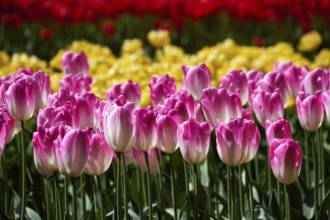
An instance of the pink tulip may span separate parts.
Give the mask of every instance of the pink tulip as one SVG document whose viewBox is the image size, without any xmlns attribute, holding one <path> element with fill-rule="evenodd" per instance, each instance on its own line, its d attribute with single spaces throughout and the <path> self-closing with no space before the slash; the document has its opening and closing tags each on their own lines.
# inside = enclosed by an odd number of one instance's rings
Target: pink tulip
<svg viewBox="0 0 330 220">
<path fill-rule="evenodd" d="M 190 67 L 183 65 L 182 68 L 184 75 L 184 86 L 185 90 L 191 94 L 194 98 L 195 100 L 199 100 L 202 93 L 203 89 L 210 87 L 211 83 L 211 75 L 210 71 L 207 66 L 203 63 L 197 66 L 191 67 Z"/>
<path fill-rule="evenodd" d="M 81 74 L 67 74 L 69 75 L 65 75 L 60 81 L 60 88 L 65 89 L 71 92 L 76 93 L 82 94 L 90 91 L 91 90 L 92 82 L 92 78 L 90 77 L 85 77 Z"/>
<path fill-rule="evenodd" d="M 170 95 L 175 93 L 176 91 L 176 86 L 174 78 L 171 77 L 167 74 L 166 74 L 162 76 L 153 75 L 152 78 L 151 82 L 148 84 L 150 88 L 150 95 L 152 102 L 153 106 L 157 106 L 159 104 L 163 104 L 166 98 Z"/>
<path fill-rule="evenodd" d="M 266 74 L 263 79 L 260 80 L 257 85 L 258 85 L 258 90 L 272 93 L 277 90 L 278 90 L 281 95 L 283 103 L 284 108 L 285 107 L 288 105 L 289 101 L 289 87 L 284 77 L 284 74 L 281 72 L 273 72 Z"/>
<path fill-rule="evenodd" d="M 318 68 L 313 71 L 308 73 L 304 79 L 301 85 L 301 90 L 307 92 L 305 93 L 313 94 L 317 92 L 318 91 L 326 92 L 327 91 L 330 89 L 330 74 L 328 70 L 320 68 Z"/>
<path fill-rule="evenodd" d="M 45 128 L 41 127 L 43 126 L 38 126 L 37 132 L 33 132 L 33 142 L 34 160 L 37 171 L 41 174 L 45 176 L 52 176 L 54 171 L 58 171 L 58 165 L 56 155 L 56 146 L 58 139 L 59 132 L 58 131 L 59 127 L 58 126 L 50 128 L 51 129 Z"/>
<path fill-rule="evenodd" d="M 108 170 L 112 161 L 114 154 L 113 150 L 111 149 L 105 140 L 104 136 L 101 134 L 94 134 L 92 137 L 87 163 L 85 168 L 85 172 L 90 175 L 100 175 Z"/>
<path fill-rule="evenodd" d="M 37 86 L 35 86 L 35 98 L 36 96 L 35 103 L 35 111 L 37 111 L 42 108 L 46 107 L 48 99 L 48 97 L 51 93 L 50 83 L 50 79 L 48 75 L 46 75 L 43 71 L 39 71 L 32 75 L 32 76 Z"/>
<path fill-rule="evenodd" d="M 18 80 L 12 83 L 9 87 L 5 94 L 5 101 L 8 111 L 13 118 L 19 121 L 25 121 L 31 118 L 34 114 L 36 97 L 35 96 L 35 82 L 34 82 L 32 77 L 30 76 L 25 76 L 25 77 Z"/>
<path fill-rule="evenodd" d="M 12 77 L 10 76 L 5 76 L 1 78 L 0 79 L 0 105 L 3 104 L 5 105 L 5 94 L 9 87 L 14 81 Z"/>
<path fill-rule="evenodd" d="M 297 97 L 299 92 L 301 82 L 303 81 L 308 72 L 308 69 L 306 68 L 301 68 L 296 66 L 290 62 L 286 62 L 282 63 L 276 63 L 275 66 L 274 71 L 277 72 L 282 72 L 284 76 L 284 77 L 287 82 L 290 92 L 293 96 L 293 97 Z"/>
<path fill-rule="evenodd" d="M 88 153 L 90 149 L 90 144 L 92 133 L 92 129 L 90 127 L 84 130 L 74 129 L 69 129 L 69 131 L 59 131 L 64 133 L 61 134 L 63 135 L 56 148 L 56 154 L 59 170 L 63 175 L 76 177 L 81 175 L 85 168 L 87 161 L 88 157 Z"/>
<path fill-rule="evenodd" d="M 274 139 L 270 145 L 269 153 L 270 165 L 274 175 L 277 179 L 279 181 L 284 184 L 288 185 L 296 181 L 300 173 L 302 164 L 302 151 L 300 146 L 298 142 L 296 142 L 291 139 Z"/>
<path fill-rule="evenodd" d="M 113 102 L 108 102 L 104 107 L 102 117 L 102 122 L 105 138 L 108 144 L 108 145 L 112 147 L 114 151 L 119 152 L 126 152 L 130 150 L 132 146 L 135 134 L 135 130 L 134 126 L 133 115 L 134 108 L 135 106 L 133 102 L 129 102 L 122 105 L 119 105 Z"/>
<path fill-rule="evenodd" d="M 210 141 L 211 127 L 210 122 L 204 122 L 200 123 L 192 118 L 187 121 L 179 125 L 177 132 L 177 137 L 180 148 L 181 153 L 184 159 L 189 163 L 194 164 L 198 164 L 205 160 L 209 150 Z"/>
<path fill-rule="evenodd" d="M 62 57 L 62 65 L 64 74 L 68 75 L 69 74 L 73 74 L 73 75 L 77 74 L 81 74 L 86 77 L 88 75 L 89 67 L 88 61 L 87 57 L 83 51 L 81 51 L 78 53 L 76 53 L 76 54 L 70 51 L 66 51 Z"/>
<path fill-rule="evenodd" d="M 79 115 L 79 125 L 80 129 L 84 129 L 87 127 L 93 127 L 93 129 L 96 125 L 96 110 L 99 104 L 99 100 L 98 97 L 93 94 L 88 92 L 81 95 L 80 94 L 76 94 L 75 93 L 77 114 Z"/>
<path fill-rule="evenodd" d="M 323 94 L 323 98 L 324 106 L 326 113 L 328 122 L 330 122 L 330 89 L 328 92 L 324 92 Z"/>
<path fill-rule="evenodd" d="M 117 84 L 113 86 L 106 91 L 106 94 L 107 100 L 113 100 L 117 98 L 121 95 L 123 95 L 126 100 L 129 101 L 134 102 L 136 106 L 139 106 L 140 105 L 141 97 L 141 92 L 139 83 L 134 83 L 130 80 L 123 84 Z"/>
<path fill-rule="evenodd" d="M 9 130 L 6 122 L 3 118 L 3 117 L 0 116 L 0 158 L 2 154 L 7 143 L 8 136 Z"/>
<path fill-rule="evenodd" d="M 135 117 L 134 122 L 136 134 L 135 132 L 135 142 L 134 147 L 139 150 L 142 151 L 146 152 L 150 150 L 156 146 L 157 142 L 157 133 L 156 116 L 155 112 L 151 108 L 140 108 L 135 110 Z"/>
<path fill-rule="evenodd" d="M 259 122 L 264 128 L 266 121 L 267 120 L 274 121 L 278 119 L 279 118 L 283 118 L 284 114 L 284 108 L 281 95 L 278 91 L 276 91 L 272 93 L 262 91 L 255 93 L 251 100 L 252 102 L 252 107 Z"/>
<path fill-rule="evenodd" d="M 257 88 L 257 85 L 259 81 L 260 80 L 264 77 L 264 73 L 260 71 L 256 70 L 252 70 L 246 73 L 248 85 L 249 95 L 249 104 L 251 104 L 251 98 Z"/>
<path fill-rule="evenodd" d="M 21 130 L 21 126 L 20 123 L 11 117 L 6 107 L 5 106 L 0 104 L 0 119 L 1 117 L 3 121 L 4 120 L 7 127 L 8 131 L 7 139 L 5 141 L 8 143 L 14 138 L 15 134 L 19 132 Z"/>
<path fill-rule="evenodd" d="M 178 145 L 177 138 L 176 134 L 177 134 L 178 123 L 175 118 L 168 115 L 163 115 L 158 117 L 156 122 L 157 126 L 157 137 L 158 135 L 157 147 L 162 151 L 170 154 L 175 152 L 179 146 Z"/>
<path fill-rule="evenodd" d="M 273 139 L 277 139 L 292 138 L 292 135 L 290 123 L 287 120 L 280 118 L 274 122 L 266 121 L 266 127 L 265 125 L 266 132 L 266 136 L 269 146 Z"/>
<path fill-rule="evenodd" d="M 230 120 L 227 124 L 219 121 L 216 128 L 217 151 L 220 158 L 224 163 L 230 166 L 237 166 L 241 164 L 246 163 L 252 160 L 256 154 L 258 150 L 260 139 L 260 134 L 257 125 L 253 121 L 239 118 Z"/>
<path fill-rule="evenodd" d="M 314 94 L 308 94 L 304 92 L 300 92 L 296 100 L 296 104 L 298 116 L 300 123 L 301 127 L 305 130 L 312 132 L 316 131 L 322 124 L 324 117 L 324 108 L 322 96 L 322 93 L 323 92 L 319 91 Z"/>
<path fill-rule="evenodd" d="M 76 105 L 76 100 L 73 92 L 70 92 L 70 90 L 62 89 L 60 89 L 57 93 L 51 94 L 48 98 L 48 106 L 51 107 L 59 107 L 63 106 L 67 104 L 74 106 Z"/>
<path fill-rule="evenodd" d="M 240 70 L 232 70 L 221 78 L 220 88 L 225 88 L 228 92 L 233 93 L 238 93 L 240 97 L 243 106 L 247 103 L 249 94 L 248 87 L 248 83 L 247 79 L 246 74 L 244 71 Z"/>
<path fill-rule="evenodd" d="M 161 158 L 161 152 L 157 149 L 152 149 L 147 152 L 150 172 L 151 174 L 155 174 L 159 171 L 159 167 L 158 163 L 157 154 L 158 153 L 160 160 Z M 135 159 L 138 165 L 143 172 L 147 172 L 147 166 L 145 158 L 145 152 L 137 150 L 134 146 L 132 149 L 133 156 Z"/>
<path fill-rule="evenodd" d="M 231 118 L 242 117 L 242 106 L 240 98 L 237 94 L 229 93 L 225 89 L 221 88 L 220 89 L 214 88 L 206 88 L 203 92 L 200 100 L 205 117 L 212 122 L 213 127 L 216 127 L 216 120 L 219 119 L 224 122 L 228 122 Z"/>
</svg>

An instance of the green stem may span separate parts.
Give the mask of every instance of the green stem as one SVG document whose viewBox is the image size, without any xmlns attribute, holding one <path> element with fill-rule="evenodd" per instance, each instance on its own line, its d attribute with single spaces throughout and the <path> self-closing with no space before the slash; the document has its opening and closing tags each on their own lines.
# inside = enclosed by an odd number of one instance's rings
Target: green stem
<svg viewBox="0 0 330 220">
<path fill-rule="evenodd" d="M 20 219 L 23 220 L 25 219 L 26 201 L 26 151 L 24 145 L 24 121 L 21 121 L 21 125 L 22 129 L 21 134 L 21 185 L 22 183 L 21 190 L 21 212 Z"/>
<path fill-rule="evenodd" d="M 313 137 L 311 142 L 312 144 L 312 154 L 314 170 L 314 204 L 315 216 L 317 216 L 318 212 L 318 171 L 316 170 L 318 166 L 318 164 L 316 158 L 316 150 L 317 150 L 314 142 L 315 138 L 314 139 L 315 135 L 312 133 L 311 132 L 312 137 Z"/>
<path fill-rule="evenodd" d="M 242 179 L 241 175 L 242 175 L 241 165 L 239 165 L 238 168 L 239 184 L 239 197 L 240 203 L 239 201 L 240 207 L 240 218 L 243 218 L 244 211 L 243 196 L 242 183 Z"/>
<path fill-rule="evenodd" d="M 138 166 L 136 166 L 136 172 L 138 180 L 137 181 L 138 196 L 139 200 L 139 206 L 138 204 L 139 210 L 139 216 L 143 217 L 143 207 L 142 196 L 143 190 L 142 188 L 143 184 L 141 183 L 142 179 L 140 173 L 141 173 Z"/>
<path fill-rule="evenodd" d="M 80 182 L 81 192 L 80 197 L 81 195 L 82 205 L 82 213 L 83 219 L 85 219 L 86 213 L 86 190 L 85 183 L 86 185 L 85 181 L 86 182 L 85 178 L 85 174 L 82 174 L 80 177 Z"/>
<path fill-rule="evenodd" d="M 63 215 L 68 216 L 69 216 L 69 211 L 68 196 L 68 187 L 70 180 L 68 176 L 65 176 L 64 183 L 64 198 L 65 214 Z"/>
<path fill-rule="evenodd" d="M 46 177 L 44 177 L 43 185 L 45 198 L 45 203 L 46 215 L 46 219 L 49 220 L 50 220 L 49 206 L 49 202 L 48 187 L 48 181 Z"/>
<path fill-rule="evenodd" d="M 254 212 L 254 203 L 253 196 L 252 181 L 248 166 L 249 165 L 245 165 L 245 169 L 247 177 L 249 189 L 249 200 L 251 219 L 253 220 L 255 219 Z"/>
<path fill-rule="evenodd" d="M 188 220 L 190 219 L 190 202 L 189 187 L 189 180 L 187 166 L 185 160 L 183 160 L 184 169 L 185 179 L 185 187 L 186 191 L 187 203 L 187 212 Z"/>
<path fill-rule="evenodd" d="M 163 212 L 163 205 L 164 203 L 163 194 L 162 173 L 162 164 L 161 160 L 159 156 L 158 150 L 156 150 L 157 159 L 158 163 L 159 170 L 158 175 L 159 181 L 159 185 L 160 207 L 161 212 Z"/>
<path fill-rule="evenodd" d="M 146 152 L 144 152 L 146 162 L 147 166 L 147 186 L 148 198 L 148 202 L 149 220 L 153 219 L 152 218 L 152 208 L 151 199 L 150 180 L 150 169 L 149 164 L 148 153 Z"/>
<path fill-rule="evenodd" d="M 104 210 L 104 203 L 102 193 L 103 195 L 102 191 L 101 178 L 101 176 L 97 176 L 97 183 L 100 199 L 100 203 L 101 219 L 103 220 L 105 219 Z"/>
<path fill-rule="evenodd" d="M 308 139 L 308 132 L 306 131 L 304 131 L 304 145 L 306 154 L 306 158 L 305 162 L 306 164 L 305 168 L 306 178 L 306 182 L 307 188 L 311 187 L 310 170 L 310 164 L 309 166 L 310 161 L 310 157 L 308 141 L 309 137 Z"/>
<path fill-rule="evenodd" d="M 8 204 L 8 176 L 7 172 L 5 151 L 4 149 L 2 156 L 0 157 L 1 163 L 1 171 L 2 177 L 4 181 L 4 209 L 5 213 L 9 215 Z"/>
<path fill-rule="evenodd" d="M 195 207 L 194 212 L 194 219 L 198 219 L 198 208 L 199 210 L 198 203 L 198 169 L 197 164 L 195 164 L 193 165 L 194 175 L 194 194 L 195 198 L 194 203 Z"/>
<path fill-rule="evenodd" d="M 123 181 L 123 185 L 124 191 L 123 189 L 124 193 L 123 191 L 124 197 L 124 219 L 128 219 L 128 215 L 127 198 L 127 186 L 126 173 L 126 169 L 124 153 L 120 153 L 121 157 L 122 169 Z"/>
<path fill-rule="evenodd" d="M 233 213 L 232 209 L 233 209 L 232 195 L 231 178 L 231 170 L 230 166 L 227 165 L 227 192 L 228 196 L 227 200 L 228 204 L 228 217 L 229 219 L 233 219 Z"/>
<path fill-rule="evenodd" d="M 259 163 L 257 155 L 256 156 L 254 160 L 253 160 L 255 164 L 255 170 L 256 182 L 259 183 L 260 183 L 259 174 Z"/>
<path fill-rule="evenodd" d="M 291 220 L 290 205 L 289 197 L 287 191 L 287 187 L 284 183 L 284 190 L 285 198 L 286 214 L 286 218 L 287 220 Z"/>
<path fill-rule="evenodd" d="M 280 194 L 281 190 L 281 186 L 279 181 L 277 181 L 277 200 L 279 205 L 281 202 Z"/>
<path fill-rule="evenodd" d="M 318 137 L 319 143 L 318 141 L 319 156 L 320 160 L 318 161 L 320 162 L 319 165 L 320 168 L 319 179 L 322 180 L 320 200 L 320 202 L 321 204 L 325 196 L 325 182 L 324 159 L 323 141 L 323 136 L 322 127 L 319 127 L 321 128 L 317 131 L 318 135 Z"/>
<path fill-rule="evenodd" d="M 72 177 L 71 181 L 73 186 L 73 220 L 77 220 L 78 219 L 77 214 L 77 197 L 76 199 L 77 195 L 77 188 L 75 179 L 77 178 L 73 177 Z"/>
<path fill-rule="evenodd" d="M 58 202 L 59 204 L 58 200 L 57 191 L 57 185 L 56 174 L 54 174 L 53 179 L 54 177 L 53 186 L 53 193 L 54 197 L 55 209 L 55 218 L 56 220 L 61 219 L 59 212 L 59 208 L 57 207 L 59 207 Z"/>
<path fill-rule="evenodd" d="M 269 194 L 271 194 L 272 188 L 272 184 L 271 180 L 272 174 L 270 166 L 270 163 L 269 162 L 265 164 L 267 164 L 267 182 L 268 190 Z M 267 149 L 267 158 L 270 158 L 269 153 L 269 149 Z"/>
<path fill-rule="evenodd" d="M 121 213 L 122 206 L 121 201 L 120 179 L 121 175 L 121 166 L 120 157 L 120 153 L 117 154 L 119 154 L 117 159 L 117 163 L 116 180 L 116 200 L 117 216 L 117 220 L 122 220 Z"/>
<path fill-rule="evenodd" d="M 95 184 L 94 184 L 97 180 L 94 179 L 95 176 L 89 176 L 89 189 L 91 193 L 91 203 L 94 208 L 94 219 L 98 218 L 97 217 L 96 213 L 97 207 L 97 202 L 95 198 L 97 198 L 97 195 L 98 193 L 96 189 Z"/>
<path fill-rule="evenodd" d="M 172 199 L 172 203 L 174 210 L 174 219 L 176 220 L 177 218 L 177 213 L 176 200 L 175 185 L 176 187 L 175 181 L 176 183 L 175 179 L 174 166 L 173 154 L 168 155 L 170 156 L 170 160 L 171 176 L 171 187 Z"/>
</svg>

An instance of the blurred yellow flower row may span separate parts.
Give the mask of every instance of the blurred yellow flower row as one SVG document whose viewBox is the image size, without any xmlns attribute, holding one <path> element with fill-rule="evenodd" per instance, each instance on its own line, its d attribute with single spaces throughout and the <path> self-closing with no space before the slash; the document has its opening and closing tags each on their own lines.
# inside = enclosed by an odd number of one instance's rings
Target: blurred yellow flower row
<svg viewBox="0 0 330 220">
<path fill-rule="evenodd" d="M 84 51 L 88 58 L 90 67 L 89 75 L 93 78 L 93 82 L 92 91 L 101 98 L 105 98 L 105 91 L 114 84 L 126 82 L 129 79 L 140 83 L 142 95 L 142 105 L 144 106 L 150 103 L 148 84 L 153 74 L 162 75 L 166 73 L 175 78 L 179 89 L 183 79 L 183 74 L 181 68 L 181 64 L 190 65 L 196 65 L 203 62 L 209 67 L 212 74 L 212 82 L 214 86 L 218 85 L 221 77 L 232 69 L 241 69 L 248 70 L 255 69 L 260 70 L 266 73 L 273 69 L 275 62 L 280 61 L 290 61 L 299 66 L 307 65 L 311 69 L 318 67 L 330 68 L 330 49 L 324 49 L 315 57 L 314 61 L 309 60 L 300 53 L 296 52 L 292 45 L 288 43 L 279 42 L 272 46 L 266 47 L 258 47 L 239 45 L 232 39 L 228 39 L 213 46 L 208 46 L 203 48 L 194 54 L 188 54 L 180 47 L 170 44 L 170 36 L 168 32 L 164 31 L 153 31 L 148 34 L 148 40 L 157 50 L 155 60 L 144 53 L 142 41 L 138 39 L 125 40 L 122 46 L 120 56 L 116 57 L 108 47 L 91 43 L 83 40 L 74 42 L 66 48 L 59 50 L 57 54 L 49 62 L 43 61 L 34 56 L 29 56 L 25 53 L 9 55 L 0 51 L 0 76 L 11 74 L 21 67 L 29 67 L 35 70 L 41 69 L 50 74 L 52 85 L 54 91 L 58 90 L 59 82 L 63 75 L 61 71 L 61 57 L 66 50 L 70 50 L 74 52 Z M 301 51 L 311 50 L 317 48 L 320 44 L 323 38 L 314 33 L 302 37 L 298 46 Z M 318 42 L 313 41 L 314 37 Z"/>
</svg>

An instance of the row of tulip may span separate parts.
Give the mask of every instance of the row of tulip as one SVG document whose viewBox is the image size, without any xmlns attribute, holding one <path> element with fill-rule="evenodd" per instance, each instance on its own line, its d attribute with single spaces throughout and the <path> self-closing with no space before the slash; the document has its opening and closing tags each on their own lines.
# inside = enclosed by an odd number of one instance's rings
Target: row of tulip
<svg viewBox="0 0 330 220">
<path fill-rule="evenodd" d="M 298 214 L 292 212 L 287 186 L 298 180 L 304 159 L 303 177 L 298 183 L 313 191 L 313 209 L 303 214 L 307 218 L 322 218 L 330 211 L 327 207 L 330 191 L 327 177 L 329 172 L 325 165 L 329 156 L 326 149 L 322 127 L 325 112 L 329 122 L 330 116 L 330 72 L 320 67 L 310 72 L 306 67 L 300 68 L 289 62 L 276 64 L 272 72 L 265 75 L 259 71 L 232 70 L 221 78 L 219 89 L 211 86 L 211 72 L 205 64 L 194 66 L 182 66 L 184 77 L 183 87 L 177 92 L 174 78 L 168 75 L 154 76 L 149 84 L 153 107 L 140 107 L 141 91 L 138 83 L 129 82 L 112 86 L 106 93 L 107 101 L 101 101 L 91 90 L 92 78 L 88 76 L 88 60 L 83 52 L 76 54 L 69 51 L 63 55 L 61 63 L 65 76 L 59 81 L 60 91 L 51 95 L 50 78 L 42 71 L 34 72 L 30 69 L 20 69 L 14 75 L 1 78 L 0 84 L 1 122 L 1 175 L 4 185 L 5 204 L 3 214 L 12 217 L 16 214 L 11 205 L 5 158 L 6 146 L 20 130 L 21 177 L 20 186 L 21 191 L 20 218 L 25 219 L 27 198 L 30 194 L 27 190 L 25 133 L 29 133 L 25 126 L 36 116 L 37 128 L 33 135 L 33 151 L 35 168 L 45 179 L 41 208 L 47 219 L 56 218 L 72 215 L 73 219 L 90 217 L 92 210 L 100 210 L 98 217 L 102 219 L 112 215 L 119 219 L 133 217 L 136 211 L 141 218 L 146 214 L 150 220 L 157 215 L 160 219 L 169 215 L 176 219 L 182 215 L 195 219 L 228 217 L 232 219 L 241 218 L 255 218 L 257 206 L 262 206 L 260 199 L 255 199 L 255 191 L 258 186 L 267 185 L 265 194 L 272 194 L 273 187 L 271 171 L 285 190 L 282 194 L 281 185 L 277 184 L 275 201 L 282 211 L 277 217 L 284 216 L 288 219 Z M 290 122 L 283 118 L 294 118 L 295 114 L 284 113 L 291 96 L 296 100 L 297 114 L 301 127 L 305 132 L 304 151 L 293 138 Z M 267 147 L 264 161 L 267 184 L 261 183 L 258 154 L 261 137 L 259 130 L 265 130 Z M 163 193 L 166 187 L 167 179 L 162 160 L 168 155 L 170 159 L 171 204 L 166 203 Z M 147 175 L 147 181 L 136 171 L 139 180 L 134 181 L 131 173 L 126 171 L 133 159 Z M 173 165 L 179 163 L 181 156 L 184 161 L 185 184 L 183 192 L 177 192 L 181 168 Z M 105 201 L 106 193 L 116 195 L 113 209 Z M 86 174 L 93 176 L 103 175 L 105 182 L 102 187 L 102 179 L 97 177 L 96 188 L 92 179 L 86 180 Z M 209 176 L 201 189 L 202 175 L 200 169 L 205 169 Z M 77 214 L 77 190 L 82 201 L 81 213 Z M 110 178 L 104 174 L 110 166 L 114 157 L 115 163 Z M 186 206 L 180 209 L 178 194 L 183 194 Z M 153 204 L 153 188 L 157 189 L 157 210 Z M 134 199 L 133 195 L 134 187 L 138 192 L 145 190 L 146 198 L 141 194 Z M 69 185 L 72 185 L 72 207 L 70 213 L 69 200 Z M 193 178 L 193 193 L 190 192 L 190 165 Z M 222 192 L 219 188 L 225 178 L 227 189 Z M 153 179 L 152 174 L 158 174 L 159 179 L 156 188 Z M 205 204 L 201 205 L 199 198 L 206 194 Z M 94 204 L 87 211 L 87 199 Z M 301 133 L 299 127 L 294 127 L 295 134 Z M 143 210 L 145 201 L 147 205 L 147 215 Z M 285 206 L 281 206 L 282 195 L 285 199 Z M 219 156 L 214 162 L 215 149 Z M 235 212 L 234 207 L 239 205 L 239 212 Z M 52 215 L 51 206 L 57 207 Z M 60 192 L 64 192 L 61 204 Z M 245 197 L 250 199 L 246 206 Z M 181 154 L 175 154 L 179 147 Z M 53 178 L 53 188 L 49 182 Z M 60 187 L 58 180 L 64 181 Z M 240 185 L 237 192 L 235 184 Z M 257 121 L 253 122 L 253 113 Z M 91 190 L 86 190 L 91 183 Z M 223 178 L 220 173 L 228 175 Z"/>
</svg>

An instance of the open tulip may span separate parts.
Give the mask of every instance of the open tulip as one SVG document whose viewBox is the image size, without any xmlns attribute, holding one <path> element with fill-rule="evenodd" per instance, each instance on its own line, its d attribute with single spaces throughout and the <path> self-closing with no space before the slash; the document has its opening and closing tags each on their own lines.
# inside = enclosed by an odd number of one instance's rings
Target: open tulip
<svg viewBox="0 0 330 220">
<path fill-rule="evenodd" d="M 141 151 L 147 152 L 148 151 L 155 147 L 157 143 L 157 133 L 156 116 L 155 112 L 150 108 L 140 108 L 135 110 L 135 118 L 134 122 L 136 134 L 135 132 L 135 142 L 134 147 Z"/>
<path fill-rule="evenodd" d="M 161 157 L 161 152 L 157 149 L 152 149 L 147 152 L 150 172 L 152 174 L 156 174 L 159 170 L 159 165 L 157 157 L 157 152 L 160 159 Z M 147 166 L 145 158 L 145 152 L 141 151 L 138 150 L 133 147 L 132 149 L 132 153 L 135 160 L 140 168 L 143 172 L 147 172 Z"/>
<path fill-rule="evenodd" d="M 90 91 L 91 90 L 92 82 L 92 78 L 87 76 L 88 77 L 83 76 L 83 74 L 67 74 L 69 75 L 65 75 L 60 81 L 60 88 L 62 88 L 74 93 L 78 93 L 82 94 Z"/>
<path fill-rule="evenodd" d="M 210 87 L 211 83 L 211 75 L 210 71 L 207 66 L 203 63 L 199 65 L 191 67 L 185 66 L 183 64 L 182 68 L 184 75 L 184 86 L 185 90 L 191 94 L 194 98 L 195 100 L 199 100 L 202 93 L 203 89 Z"/>
<path fill-rule="evenodd" d="M 242 105 L 245 105 L 247 103 L 248 99 L 249 92 L 248 89 L 248 83 L 247 79 L 246 74 L 244 71 L 240 70 L 233 70 L 228 73 L 221 78 L 220 88 L 223 88 L 227 90 L 228 92 L 233 93 L 238 93 L 240 96 L 240 100 L 241 98 Z"/>
<path fill-rule="evenodd" d="M 178 146 L 177 138 L 176 134 L 177 134 L 178 123 L 175 119 L 175 118 L 168 115 L 163 115 L 158 117 L 156 122 L 157 126 L 157 133 L 158 137 L 157 146 L 161 151 L 168 153 L 173 153 L 177 150 Z"/>
<path fill-rule="evenodd" d="M 87 57 L 83 51 L 81 51 L 78 53 L 76 53 L 76 54 L 71 51 L 68 51 L 64 53 L 62 57 L 62 65 L 64 74 L 68 75 L 69 74 L 73 74 L 73 75 L 77 74 L 81 74 L 84 76 L 88 76 L 89 66 Z"/>
<path fill-rule="evenodd" d="M 300 123 L 300 124 L 304 130 L 312 132 L 316 131 L 322 124 L 324 117 L 324 108 L 322 96 L 322 93 L 323 92 L 319 91 L 314 94 L 308 94 L 304 92 L 300 92 L 296 100 L 296 104 L 298 116 Z"/>
<path fill-rule="evenodd" d="M 242 106 L 240 98 L 237 94 L 227 92 L 225 89 L 221 88 L 220 89 L 214 88 L 208 88 L 203 91 L 201 98 L 201 103 L 204 114 L 207 120 L 211 121 L 214 128 L 216 125 L 216 120 L 219 119 L 224 122 L 228 122 L 231 118 L 242 117 Z"/>
<path fill-rule="evenodd" d="M 177 137 L 181 153 L 184 159 L 189 163 L 194 164 L 198 164 L 205 160 L 209 150 L 210 141 L 211 127 L 210 122 L 202 122 L 200 123 L 193 118 L 192 118 L 185 122 L 184 122 L 178 126 Z"/>
<path fill-rule="evenodd" d="M 140 105 L 141 97 L 141 92 L 139 83 L 134 83 L 130 80 L 123 84 L 117 84 L 113 86 L 106 91 L 106 96 L 107 100 L 113 100 L 117 99 L 120 95 L 124 96 L 124 98 L 128 101 L 134 102 L 136 106 L 139 106 Z"/>
<path fill-rule="evenodd" d="M 298 142 L 296 142 L 291 139 L 275 139 L 270 143 L 269 154 L 270 165 L 274 175 L 277 179 L 279 181 L 284 184 L 288 185 L 296 181 L 300 173 L 302 164 L 302 151 L 300 146 Z"/>
<path fill-rule="evenodd" d="M 318 68 L 308 73 L 304 79 L 301 86 L 301 90 L 307 92 L 305 93 L 313 94 L 317 92 L 318 91 L 325 92 L 329 90 L 330 88 L 330 74 L 328 70 L 320 68 Z"/>
<path fill-rule="evenodd" d="M 29 119 L 34 115 L 35 105 L 35 82 L 34 82 L 32 77 L 30 76 L 26 76 L 12 83 L 9 87 L 5 94 L 5 101 L 8 111 L 13 118 L 19 121 L 25 121 Z"/>
<path fill-rule="evenodd" d="M 101 134 L 94 134 L 92 137 L 88 158 L 85 169 L 85 172 L 90 175 L 100 175 L 108 170 L 112 161 L 114 154 L 113 150 L 112 150 L 106 142 L 104 136 Z"/>
<path fill-rule="evenodd" d="M 153 106 L 157 106 L 159 104 L 163 104 L 166 98 L 170 95 L 175 93 L 176 91 L 176 87 L 174 78 L 171 77 L 167 74 L 166 74 L 162 76 L 153 75 L 152 78 L 151 82 L 148 84 L 150 88 L 150 95 L 152 102 Z"/>
<path fill-rule="evenodd" d="M 266 127 L 265 125 L 266 132 L 266 136 L 268 144 L 270 145 L 271 141 L 274 139 L 292 138 L 292 135 L 290 123 L 287 120 L 280 118 L 274 122 L 266 121 Z"/>
<path fill-rule="evenodd" d="M 260 134 L 257 125 L 253 121 L 239 118 L 230 120 L 227 124 L 220 121 L 219 120 L 216 129 L 217 151 L 220 158 L 224 163 L 230 166 L 237 166 L 241 164 L 246 163 L 252 160 L 256 154 L 258 150 L 260 139 Z"/>
</svg>

